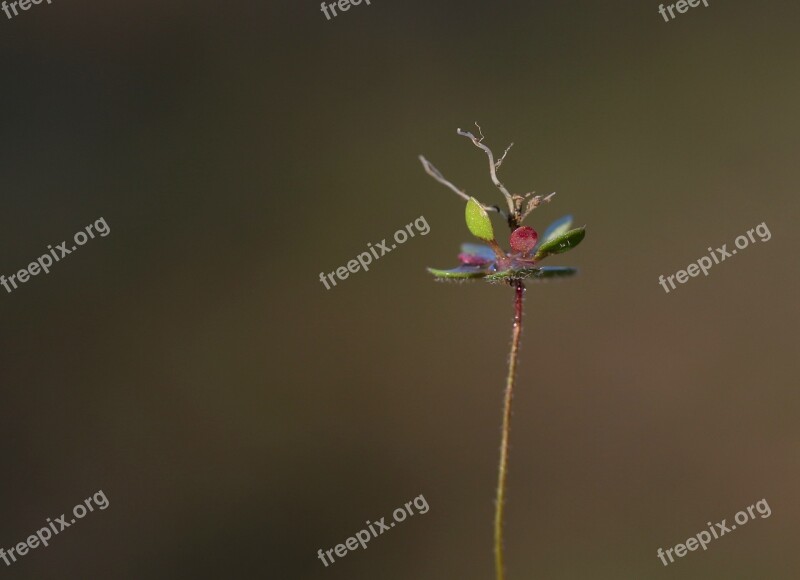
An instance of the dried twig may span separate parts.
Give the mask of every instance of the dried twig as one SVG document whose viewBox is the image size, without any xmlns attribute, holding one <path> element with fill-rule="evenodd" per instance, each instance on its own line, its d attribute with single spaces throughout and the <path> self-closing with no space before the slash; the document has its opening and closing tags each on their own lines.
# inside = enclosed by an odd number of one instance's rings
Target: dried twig
<svg viewBox="0 0 800 580">
<path fill-rule="evenodd" d="M 510 215 L 515 215 L 516 209 L 511 194 L 501 182 L 497 176 L 497 169 L 503 160 L 510 147 L 505 152 L 498 163 L 495 162 L 494 156 L 490 148 L 482 143 L 484 137 L 479 125 L 476 123 L 481 136 L 480 140 L 470 132 L 457 129 L 457 134 L 469 138 L 475 146 L 483 150 L 488 157 L 490 174 L 492 181 L 499 189 L 506 199 L 509 209 Z"/>
<path fill-rule="evenodd" d="M 465 200 L 469 200 L 470 196 L 465 192 L 457 187 L 444 177 L 442 173 L 431 163 L 423 156 L 420 154 L 419 159 L 427 173 L 437 181 L 450 189 Z M 488 211 L 494 211 L 500 214 L 507 219 L 507 215 L 498 206 L 489 206 L 481 204 L 483 208 Z"/>
<path fill-rule="evenodd" d="M 498 160 L 495 164 L 495 169 L 499 169 L 507 154 L 513 146 L 515 144 L 512 142 L 506 149 L 503 154 Z"/>
<path fill-rule="evenodd" d="M 520 221 L 524 220 L 531 212 L 539 206 L 545 203 L 549 203 L 554 196 L 555 196 L 556 192 L 552 192 L 546 196 L 535 196 L 531 198 L 528 202 L 525 210 L 520 219 Z M 526 197 L 529 195 L 531 194 L 527 194 Z"/>
</svg>

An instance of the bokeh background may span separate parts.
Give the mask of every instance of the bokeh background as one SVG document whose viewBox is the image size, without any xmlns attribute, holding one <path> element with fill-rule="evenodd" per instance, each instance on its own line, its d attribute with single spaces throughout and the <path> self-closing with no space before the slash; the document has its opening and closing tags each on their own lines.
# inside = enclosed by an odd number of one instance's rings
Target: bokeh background
<svg viewBox="0 0 800 580">
<path fill-rule="evenodd" d="M 27 579 L 492 579 L 492 521 L 503 385 L 512 311 L 512 293 L 506 286 L 435 284 L 423 268 L 454 266 L 458 245 L 467 240 L 462 201 L 424 174 L 416 158 L 423 153 L 456 184 L 488 203 L 501 201 L 487 177 L 486 158 L 454 130 L 478 120 L 495 151 L 516 142 L 500 173 L 516 192 L 559 193 L 527 222 L 540 230 L 566 212 L 589 229 L 583 245 L 551 262 L 581 267 L 578 279 L 530 287 L 514 416 L 506 535 L 509 579 L 711 578 L 788 580 L 798 577 L 800 517 L 797 229 L 800 137 L 797 4 L 714 0 L 665 24 L 655 2 L 441 2 L 374 0 L 327 22 L 314 1 L 212 3 L 171 0 L 114 3 L 53 0 L 9 20 L 0 14 L 1 150 L 0 272 L 8 276 L 101 216 L 112 234 L 95 240 L 10 295 L 1 290 L 0 547 L 9 548 L 101 488 L 111 503 L 0 572 L 4 577 Z M 773 513 L 664 568 L 655 555 L 765 497 Z M 315 556 L 422 493 L 431 507 L 327 568 Z M 773 239 L 752 246 L 667 295 L 657 277 L 671 274 L 764 221 Z M 432 228 L 329 291 L 317 279 L 422 215 Z"/>
</svg>

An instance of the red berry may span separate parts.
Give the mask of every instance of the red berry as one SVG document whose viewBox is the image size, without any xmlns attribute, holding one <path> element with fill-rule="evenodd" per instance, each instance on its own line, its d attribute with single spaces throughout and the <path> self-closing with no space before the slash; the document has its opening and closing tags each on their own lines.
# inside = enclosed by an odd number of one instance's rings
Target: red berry
<svg viewBox="0 0 800 580">
<path fill-rule="evenodd" d="M 513 251 L 526 254 L 532 250 L 536 245 L 538 238 L 537 232 L 531 226 L 523 226 L 518 228 L 511 234 L 510 241 L 510 245 Z"/>
</svg>

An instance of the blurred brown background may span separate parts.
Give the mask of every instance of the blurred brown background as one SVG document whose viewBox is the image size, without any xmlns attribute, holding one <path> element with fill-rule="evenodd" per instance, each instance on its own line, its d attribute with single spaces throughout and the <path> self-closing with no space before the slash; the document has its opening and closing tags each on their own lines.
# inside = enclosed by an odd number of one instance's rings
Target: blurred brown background
<svg viewBox="0 0 800 580">
<path fill-rule="evenodd" d="M 463 222 L 463 202 L 424 174 L 415 156 L 423 153 L 457 184 L 488 203 L 501 201 L 488 179 L 485 157 L 454 130 L 478 120 L 496 151 L 516 142 L 500 173 L 512 191 L 559 192 L 552 204 L 536 211 L 528 223 L 539 229 L 567 212 L 589 228 L 583 245 L 551 263 L 580 266 L 580 278 L 530 288 L 513 427 L 507 530 L 508 579 L 797 578 L 800 565 L 796 544 L 800 528 L 797 363 L 797 233 L 800 135 L 797 6 L 789 2 L 712 1 L 665 24 L 655 2 L 448 2 L 373 0 L 327 22 L 314 1 L 204 3 L 175 0 L 110 3 L 53 0 L 0 23 L 2 210 L 0 214 L 0 273 L 10 275 L 102 215 L 112 230 L 9 295 L 1 290 L 0 543 L 6 550 L 101 488 L 111 503 L 0 572 L 5 578 L 128 578 L 429 579 L 492 579 L 491 530 L 503 385 L 511 319 L 511 291 L 503 286 L 434 284 L 424 266 L 453 266 L 459 243 L 470 239 Z M 773 511 L 664 569 L 655 554 L 764 498 Z M 317 279 L 423 214 L 432 228 L 329 291 Z M 431 507 L 327 568 L 315 556 L 422 493 Z M 763 221 L 773 234 L 667 295 L 657 282 Z"/>
</svg>

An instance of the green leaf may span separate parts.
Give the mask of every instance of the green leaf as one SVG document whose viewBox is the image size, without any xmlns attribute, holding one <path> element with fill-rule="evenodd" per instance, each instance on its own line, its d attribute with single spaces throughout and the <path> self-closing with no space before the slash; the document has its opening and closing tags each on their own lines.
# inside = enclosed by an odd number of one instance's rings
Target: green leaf
<svg viewBox="0 0 800 580">
<path fill-rule="evenodd" d="M 572 225 L 573 217 L 572 215 L 566 215 L 551 223 L 545 231 L 540 241 L 540 245 L 545 243 L 567 232 Z"/>
<path fill-rule="evenodd" d="M 537 261 L 550 255 L 563 253 L 577 246 L 585 238 L 585 226 L 566 232 L 542 244 L 538 249 L 533 259 Z"/>
<path fill-rule="evenodd" d="M 573 276 L 577 273 L 577 269 L 572 267 L 541 267 L 539 272 L 534 278 L 543 280 Z"/>
<path fill-rule="evenodd" d="M 488 281 L 499 281 L 507 279 L 532 279 L 534 281 L 573 276 L 578 270 L 570 267 L 539 267 L 535 268 L 510 269 L 490 274 L 484 278 Z"/>
<path fill-rule="evenodd" d="M 471 197 L 467 203 L 465 213 L 466 223 L 469 230 L 475 237 L 488 242 L 494 240 L 494 236 L 492 224 L 487 212 L 476 199 Z"/>
<path fill-rule="evenodd" d="M 483 278 L 487 274 L 488 270 L 480 266 L 468 265 L 462 265 L 456 268 L 448 270 L 444 270 L 432 268 L 426 268 L 430 273 L 439 278 L 446 279 L 459 280 Z"/>
</svg>

